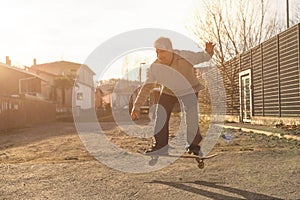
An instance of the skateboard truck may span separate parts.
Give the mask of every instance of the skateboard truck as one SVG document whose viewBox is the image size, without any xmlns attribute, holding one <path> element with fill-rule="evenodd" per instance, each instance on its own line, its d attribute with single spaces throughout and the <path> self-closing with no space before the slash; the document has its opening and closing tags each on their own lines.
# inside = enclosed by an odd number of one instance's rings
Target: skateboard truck
<svg viewBox="0 0 300 200">
<path fill-rule="evenodd" d="M 204 159 L 199 157 L 198 157 L 196 158 L 195 158 L 198 163 L 198 167 L 199 169 L 203 169 L 204 167 Z"/>
</svg>

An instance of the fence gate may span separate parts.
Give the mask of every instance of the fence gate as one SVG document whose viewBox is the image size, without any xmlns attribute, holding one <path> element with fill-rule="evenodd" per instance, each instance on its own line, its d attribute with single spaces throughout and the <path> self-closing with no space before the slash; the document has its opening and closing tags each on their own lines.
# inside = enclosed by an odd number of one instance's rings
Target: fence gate
<svg viewBox="0 0 300 200">
<path fill-rule="evenodd" d="M 240 95 L 240 117 L 242 122 L 250 122 L 252 114 L 252 95 L 251 84 L 252 86 L 251 79 L 251 70 L 248 70 L 241 72 L 239 75 Z"/>
</svg>

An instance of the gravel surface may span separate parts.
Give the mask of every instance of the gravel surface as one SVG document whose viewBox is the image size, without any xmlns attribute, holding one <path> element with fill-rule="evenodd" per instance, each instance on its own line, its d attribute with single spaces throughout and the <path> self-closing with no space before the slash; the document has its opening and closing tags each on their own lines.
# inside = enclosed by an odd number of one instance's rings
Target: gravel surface
<svg viewBox="0 0 300 200">
<path fill-rule="evenodd" d="M 76 131 L 74 124 L 65 122 L 57 122 L 48 124 L 9 131 L 0 133 L 0 199 L 190 199 L 278 199 L 300 199 L 300 141 L 281 139 L 253 133 L 246 133 L 235 130 L 228 130 L 219 139 L 212 153 L 220 153 L 221 155 L 206 161 L 204 169 L 198 169 L 196 160 L 181 158 L 162 169 L 147 173 L 127 173 L 110 168 L 92 157 L 85 148 Z M 149 147 L 151 143 L 151 138 L 144 139 L 131 137 L 122 132 L 114 123 L 104 122 L 100 125 L 104 127 L 105 134 L 113 143 L 129 152 L 135 152 L 140 149 Z M 230 134 L 230 140 L 226 135 Z"/>
</svg>

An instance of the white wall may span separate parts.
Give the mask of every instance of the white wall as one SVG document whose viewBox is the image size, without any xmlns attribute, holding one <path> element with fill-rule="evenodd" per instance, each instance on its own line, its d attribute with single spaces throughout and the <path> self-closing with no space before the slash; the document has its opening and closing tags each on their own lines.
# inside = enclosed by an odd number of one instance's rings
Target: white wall
<svg viewBox="0 0 300 200">
<path fill-rule="evenodd" d="M 93 96 L 93 91 L 91 87 L 84 85 L 80 83 L 77 83 L 79 87 L 77 91 L 76 89 L 75 96 L 75 105 L 80 107 L 82 109 L 89 109 L 93 107 L 92 102 L 95 102 L 91 100 Z M 81 100 L 78 99 L 77 96 L 78 93 L 82 93 L 83 95 L 83 99 Z"/>
</svg>

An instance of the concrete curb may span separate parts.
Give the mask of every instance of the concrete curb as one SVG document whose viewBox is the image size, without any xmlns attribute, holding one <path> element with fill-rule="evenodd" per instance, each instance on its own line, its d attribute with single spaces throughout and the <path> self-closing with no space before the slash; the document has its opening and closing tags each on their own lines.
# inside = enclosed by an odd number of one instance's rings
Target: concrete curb
<svg viewBox="0 0 300 200">
<path fill-rule="evenodd" d="M 251 132 L 259 134 L 263 134 L 269 136 L 275 136 L 279 138 L 289 139 L 296 140 L 300 141 L 300 136 L 291 135 L 287 135 L 276 132 L 273 132 L 261 130 L 248 128 L 241 127 L 235 126 L 223 125 L 223 128 L 228 129 L 235 129 L 240 130 L 244 132 Z"/>
</svg>

